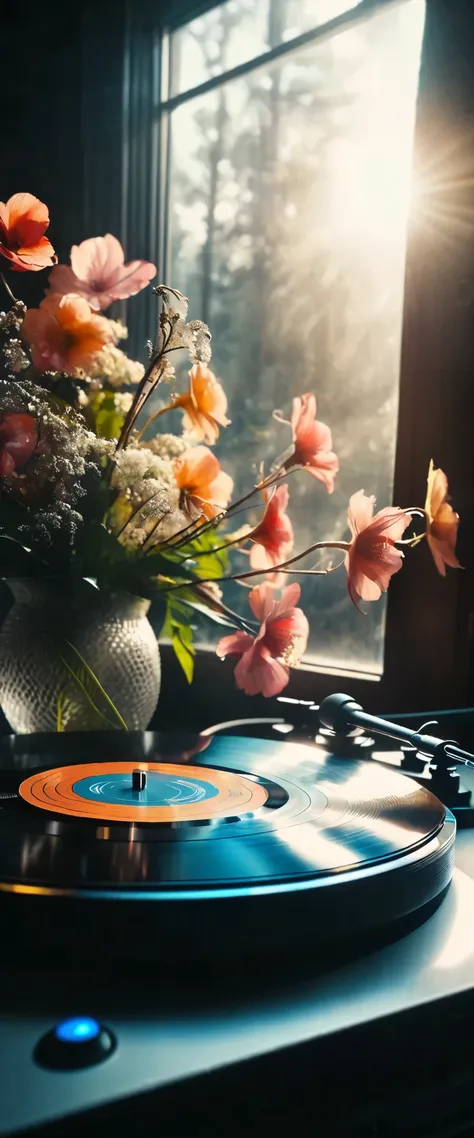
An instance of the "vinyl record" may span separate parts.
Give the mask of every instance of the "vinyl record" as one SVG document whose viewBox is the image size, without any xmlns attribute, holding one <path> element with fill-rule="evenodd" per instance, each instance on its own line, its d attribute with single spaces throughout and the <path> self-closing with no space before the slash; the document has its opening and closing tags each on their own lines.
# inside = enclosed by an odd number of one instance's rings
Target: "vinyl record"
<svg viewBox="0 0 474 1138">
<path fill-rule="evenodd" d="M 342 935 L 378 921 L 391 920 L 426 903 L 445 888 L 451 876 L 455 823 L 440 802 L 415 782 L 380 763 L 330 756 L 317 747 L 239 737 L 183 737 L 147 733 L 116 742 L 116 735 L 63 743 L 65 761 L 59 764 L 57 751 L 32 750 L 35 744 L 18 741 L 0 756 L 0 893 L 31 898 L 75 898 L 77 913 L 93 899 L 107 901 L 107 922 L 112 919 L 113 902 L 124 904 L 133 903 L 133 920 L 150 921 L 150 934 L 175 943 L 177 936 L 196 934 L 195 902 L 199 900 L 199 940 L 247 935 L 257 941 L 270 938 L 269 921 L 291 920 L 291 937 Z M 99 916 L 98 906 L 93 906 L 93 920 Z"/>
</svg>

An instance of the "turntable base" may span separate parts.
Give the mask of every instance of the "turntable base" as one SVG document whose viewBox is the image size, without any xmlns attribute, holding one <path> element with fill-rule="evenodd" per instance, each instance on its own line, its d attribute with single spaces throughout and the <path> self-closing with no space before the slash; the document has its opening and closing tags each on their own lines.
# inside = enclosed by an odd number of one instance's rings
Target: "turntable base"
<svg viewBox="0 0 474 1138">
<path fill-rule="evenodd" d="M 153 974 L 148 970 L 110 973 L 105 964 L 99 974 L 84 972 L 78 983 L 45 973 L 35 979 L 42 1011 L 31 1013 L 31 996 L 23 969 L 17 976 L 14 994 L 16 1016 L 1 1016 L 2 1072 L 0 1091 L 0 1133 L 9 1134 L 42 1123 L 48 1136 L 102 1133 L 119 1138 L 131 1133 L 151 1133 L 151 1119 L 160 1119 L 163 1134 L 219 1136 L 223 1091 L 220 1085 L 231 1065 L 244 1064 L 233 1069 L 232 1110 L 225 1133 L 258 1135 L 280 1099 L 281 1110 L 292 1100 L 292 1080 L 311 1070 L 312 1086 L 331 1088 L 341 1071 L 326 1064 L 346 1046 L 355 1063 L 358 1048 L 349 1042 L 364 1026 L 367 1030 L 362 1057 L 366 1072 L 379 1054 L 385 1069 L 392 1060 L 389 1041 L 395 1036 L 394 1014 L 407 1055 L 415 1051 L 414 1063 L 421 1068 L 424 1056 L 440 1054 L 447 1038 L 452 1051 L 461 1051 L 459 1032 L 463 1014 L 472 1023 L 474 972 L 474 882 L 456 869 L 450 890 L 435 914 L 405 938 L 357 961 L 319 975 L 301 975 L 298 966 L 289 966 L 260 993 L 214 959 L 215 984 L 210 996 L 190 955 L 187 975 L 170 986 L 173 968 Z M 37 1042 L 59 1019 L 72 1014 L 92 1014 L 112 1031 L 118 1043 L 112 1058 L 81 1072 L 53 1073 L 36 1065 L 32 1055 Z M 249 1100 L 254 1103 L 248 1129 L 238 1130 L 239 1112 Z M 380 1135 L 412 1134 L 405 1117 L 402 1130 L 380 1128 Z M 423 1040 L 423 1008 L 431 1010 L 432 1028 Z M 277 1092 L 274 1080 L 283 1063 L 285 1083 Z M 451 1036 L 450 1016 L 457 1017 L 458 1037 L 455 1043 Z M 98 1112 L 73 1120 L 73 1112 L 98 1108 Z M 416 1031 L 409 1014 L 416 1008 L 418 1014 Z M 108 1104 L 105 1115 L 100 1112 L 101 1104 Z M 381 1057 L 379 1035 L 384 1039 Z"/>
<path fill-rule="evenodd" d="M 104 739 L 83 737 L 11 739 L 0 746 L 0 912 L 3 916 L 0 952 L 4 981 L 0 1011 L 0 1134 L 74 1137 L 87 1133 L 116 1138 L 159 1132 L 178 1138 L 222 1138 L 224 1116 L 226 1138 L 303 1133 L 317 1102 L 320 1138 L 435 1136 L 435 1106 L 423 1129 L 410 1129 L 406 1118 L 414 1118 L 407 1067 L 420 1078 L 428 1060 L 438 1099 L 445 1084 L 443 1041 L 456 1032 L 456 1046 L 449 1051 L 451 1066 L 464 1062 L 462 1025 L 471 1040 L 474 1008 L 474 880 L 453 868 L 455 823 L 451 814 L 428 790 L 383 762 L 329 755 L 327 748 L 238 737 L 172 739 L 164 734 L 116 736 L 113 755 L 104 751 Z M 394 1100 L 369 1117 L 363 1111 L 388 1074 L 397 1086 Z M 470 1058 L 465 1085 L 473 1096 Z M 57 753 L 67 743 L 67 762 Z"/>
</svg>

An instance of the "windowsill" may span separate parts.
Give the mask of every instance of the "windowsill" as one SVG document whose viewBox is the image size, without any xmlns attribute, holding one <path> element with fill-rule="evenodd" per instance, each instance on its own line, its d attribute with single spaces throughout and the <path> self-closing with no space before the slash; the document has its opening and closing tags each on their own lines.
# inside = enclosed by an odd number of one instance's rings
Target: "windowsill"
<svg viewBox="0 0 474 1138">
<path fill-rule="evenodd" d="M 297 723 L 303 720 L 309 706 L 318 705 L 326 696 L 340 689 L 346 690 L 369 711 L 382 711 L 386 700 L 381 689 L 380 677 L 344 669 L 326 669 L 313 665 L 303 665 L 291 671 L 288 685 L 279 697 L 267 699 L 262 696 L 249 697 L 236 688 L 234 677 L 235 660 L 231 657 L 223 661 L 217 657 L 213 648 L 199 646 L 196 653 L 195 670 L 193 683 L 188 685 L 169 642 L 160 642 L 162 661 L 162 690 L 157 712 L 152 726 L 172 729 L 179 725 L 185 729 L 200 730 L 212 724 L 229 720 L 288 716 L 289 721 Z"/>
<path fill-rule="evenodd" d="M 373 671 L 360 668 L 338 665 L 322 659 L 312 659 L 304 658 L 297 668 L 292 669 L 292 676 L 304 673 L 348 678 L 353 680 L 374 683 L 380 683 L 383 673 L 379 671 Z M 208 658 L 216 658 L 222 664 L 221 660 L 216 656 L 214 645 L 205 641 L 197 643 L 196 648 L 199 657 Z M 168 638 L 160 642 L 160 647 L 165 645 L 171 650 L 171 643 Z"/>
</svg>

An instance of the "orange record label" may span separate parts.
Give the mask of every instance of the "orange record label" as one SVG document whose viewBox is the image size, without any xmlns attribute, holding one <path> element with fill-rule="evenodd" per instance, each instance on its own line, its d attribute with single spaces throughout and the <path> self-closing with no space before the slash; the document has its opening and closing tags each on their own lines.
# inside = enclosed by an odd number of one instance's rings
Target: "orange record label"
<svg viewBox="0 0 474 1138">
<path fill-rule="evenodd" d="M 212 819 L 256 810 L 264 805 L 268 797 L 266 789 L 250 777 L 242 774 L 209 768 L 165 763 L 108 762 L 72 765 L 34 774 L 20 783 L 19 794 L 28 803 L 48 811 L 99 821 L 118 821 L 134 823 L 167 823 Z"/>
</svg>

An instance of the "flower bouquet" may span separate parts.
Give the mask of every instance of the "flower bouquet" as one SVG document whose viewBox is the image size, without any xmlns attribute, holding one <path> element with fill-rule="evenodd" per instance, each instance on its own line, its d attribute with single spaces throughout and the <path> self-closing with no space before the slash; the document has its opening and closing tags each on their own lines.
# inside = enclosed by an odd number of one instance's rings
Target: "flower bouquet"
<svg viewBox="0 0 474 1138">
<path fill-rule="evenodd" d="M 304 392 L 294 399 L 289 419 L 275 412 L 286 449 L 267 471 L 262 468 L 244 495 L 233 499 L 233 483 L 212 450 L 220 431 L 230 428 L 225 391 L 210 368 L 211 336 L 203 322 L 188 318 L 186 298 L 175 288 L 157 284 L 158 330 L 145 366 L 128 358 L 122 347 L 128 331 L 121 321 L 103 316 L 104 310 L 148 287 L 157 270 L 144 260 L 125 263 L 121 244 L 112 236 L 92 238 L 71 249 L 71 265 L 59 265 L 47 236 L 49 211 L 39 200 L 24 192 L 0 204 L 0 256 L 14 273 L 50 269 L 46 292 L 38 308 L 27 309 L 2 273 L 11 307 L 0 313 L 0 335 L 3 363 L 0 378 L 0 572 L 16 598 L 0 633 L 0 700 L 14 730 L 73 729 L 79 727 L 146 727 L 159 692 L 159 655 L 145 612 L 152 600 L 163 606 L 161 637 L 170 640 L 188 681 L 192 680 L 195 651 L 193 633 L 197 612 L 230 629 L 217 643 L 218 656 L 236 656 L 235 684 L 249 695 L 276 696 L 305 652 L 309 630 L 294 577 L 345 571 L 350 598 L 362 613 L 364 603 L 377 601 L 403 563 L 403 551 L 427 538 L 438 572 L 459 564 L 455 552 L 458 518 L 449 503 L 446 475 L 431 463 L 424 507 L 387 507 L 375 513 L 375 500 L 358 489 L 348 504 L 348 534 L 329 542 L 315 533 L 308 548 L 296 550 L 288 509 L 292 477 L 312 477 L 330 495 L 339 467 L 329 427 L 318 420 L 315 394 Z M 248 615 L 232 611 L 222 589 L 232 580 L 248 587 Z M 326 549 L 335 550 L 335 564 L 301 569 L 301 559 Z M 413 518 L 421 519 L 418 533 L 405 534 Z M 181 379 L 183 354 L 188 356 L 186 379 Z M 253 523 L 245 518 L 250 508 L 259 510 Z M 170 421 L 179 434 L 160 429 Z"/>
</svg>

